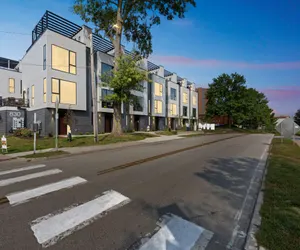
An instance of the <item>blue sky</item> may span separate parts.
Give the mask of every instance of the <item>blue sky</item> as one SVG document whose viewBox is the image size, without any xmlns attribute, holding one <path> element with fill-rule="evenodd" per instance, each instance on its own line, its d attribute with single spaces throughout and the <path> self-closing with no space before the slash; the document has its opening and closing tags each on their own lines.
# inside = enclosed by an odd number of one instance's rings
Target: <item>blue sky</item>
<svg viewBox="0 0 300 250">
<path fill-rule="evenodd" d="M 169 21 L 163 20 L 161 25 L 153 28 L 153 48 L 154 52 L 151 58 L 154 63 L 164 65 L 166 69 L 195 82 L 199 86 L 205 87 L 215 77 L 222 73 L 228 73 L 237 72 L 246 76 L 248 87 L 253 87 L 265 93 L 270 101 L 271 107 L 279 114 L 293 114 L 300 106 L 300 1 L 296 0 L 278 0 L 274 1 L 268 0 L 226 0 L 204 1 L 196 0 L 197 8 L 190 8 L 184 20 Z M 78 24 L 83 24 L 79 17 L 74 15 L 71 11 L 72 0 L 1 0 L 0 31 L 0 56 L 16 59 L 21 59 L 31 42 L 30 32 L 47 9 L 56 13 Z M 3 31 L 22 33 L 24 35 L 3 33 Z"/>
</svg>

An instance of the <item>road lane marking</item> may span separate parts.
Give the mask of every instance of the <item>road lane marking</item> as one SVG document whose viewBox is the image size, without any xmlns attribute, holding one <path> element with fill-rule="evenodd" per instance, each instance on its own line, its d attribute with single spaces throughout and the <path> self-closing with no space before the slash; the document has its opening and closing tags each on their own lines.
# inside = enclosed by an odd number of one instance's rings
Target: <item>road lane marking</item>
<svg viewBox="0 0 300 250">
<path fill-rule="evenodd" d="M 175 250 L 180 249 L 180 250 L 203 249 L 206 247 L 213 235 L 210 231 L 208 231 L 201 227 L 193 223 L 183 219 L 175 215 L 171 215 L 166 217 L 165 221 L 158 231 L 147 241 L 138 249 L 141 250 Z"/>
<path fill-rule="evenodd" d="M 115 209 L 124 205 L 131 201 L 129 198 L 113 190 L 111 190 L 106 192 L 101 196 L 95 199 L 85 203 L 68 209 L 58 214 L 54 215 L 51 214 L 33 221 L 31 225 L 31 228 L 39 244 L 45 247 L 55 244 L 59 240 L 88 225 L 97 219 L 105 215 L 109 211 Z"/>
<path fill-rule="evenodd" d="M 28 180 L 45 176 L 61 173 L 62 171 L 58 169 L 51 169 L 53 170 L 49 170 L 41 172 L 30 174 L 18 177 L 11 178 L 2 180 L 0 180 L 0 186 L 5 186 L 16 183 Z"/>
<path fill-rule="evenodd" d="M 10 194 L 6 196 L 10 204 L 11 205 L 15 205 L 26 202 L 33 198 L 34 198 L 47 194 L 63 189 L 70 188 L 77 185 L 87 182 L 88 181 L 80 177 L 73 177 L 71 178 L 62 180 L 58 182 L 53 183 L 42 186 L 32 189 L 20 192 Z"/>
<path fill-rule="evenodd" d="M 3 175 L 14 173 L 18 172 L 31 170 L 45 167 L 47 166 L 43 164 L 39 164 L 41 165 L 37 165 L 25 167 L 15 169 L 3 171 L 0 172 L 0 176 Z"/>
</svg>

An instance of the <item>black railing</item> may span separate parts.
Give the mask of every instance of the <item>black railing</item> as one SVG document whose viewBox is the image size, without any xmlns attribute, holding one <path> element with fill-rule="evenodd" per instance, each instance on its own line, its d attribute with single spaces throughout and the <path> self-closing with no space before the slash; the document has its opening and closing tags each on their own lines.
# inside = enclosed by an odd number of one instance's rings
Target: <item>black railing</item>
<svg viewBox="0 0 300 250">
<path fill-rule="evenodd" d="M 0 98 L 0 106 L 19 107 L 29 107 L 29 102 L 25 100 L 22 98 L 6 97 L 8 98 Z"/>
</svg>

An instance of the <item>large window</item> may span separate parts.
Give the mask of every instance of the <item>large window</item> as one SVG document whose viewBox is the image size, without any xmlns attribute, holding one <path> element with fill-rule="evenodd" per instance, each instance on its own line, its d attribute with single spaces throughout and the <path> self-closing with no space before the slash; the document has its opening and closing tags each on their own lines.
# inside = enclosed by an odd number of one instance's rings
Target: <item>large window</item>
<svg viewBox="0 0 300 250">
<path fill-rule="evenodd" d="M 15 93 L 15 79 L 13 78 L 9 78 L 9 93 Z"/>
<path fill-rule="evenodd" d="M 183 116 L 187 116 L 187 112 L 188 114 L 187 110 L 187 106 L 183 106 Z"/>
<path fill-rule="evenodd" d="M 196 96 L 193 96 L 193 105 L 196 106 L 197 104 Z"/>
<path fill-rule="evenodd" d="M 175 104 L 171 104 L 171 113 L 170 111 L 171 115 L 177 115 L 177 105 Z"/>
<path fill-rule="evenodd" d="M 59 103 L 64 104 L 70 104 L 75 105 L 77 102 L 77 94 L 76 83 L 59 79 L 52 78 L 51 87 L 51 101 L 53 102 L 57 101 L 56 100 L 57 97 L 59 101 Z"/>
<path fill-rule="evenodd" d="M 23 93 L 22 80 L 20 80 L 20 94 L 24 94 Z"/>
<path fill-rule="evenodd" d="M 171 98 L 170 96 L 171 100 L 176 100 L 176 89 L 172 88 L 171 89 Z"/>
<path fill-rule="evenodd" d="M 183 103 L 188 103 L 188 94 L 184 92 L 183 93 Z"/>
<path fill-rule="evenodd" d="M 133 109 L 134 111 L 143 112 L 143 106 L 144 98 L 142 97 L 137 97 L 137 99 L 133 106 Z"/>
<path fill-rule="evenodd" d="M 46 99 L 47 87 L 47 82 L 45 77 L 43 80 L 43 102 L 46 103 Z"/>
<path fill-rule="evenodd" d="M 154 104 L 155 112 L 157 114 L 162 114 L 162 101 L 158 100 L 155 100 L 155 104 L 154 102 L 155 106 Z"/>
<path fill-rule="evenodd" d="M 196 118 L 196 108 L 193 108 L 193 118 Z"/>
<path fill-rule="evenodd" d="M 55 45 L 52 45 L 52 68 L 58 70 L 69 73 L 74 74 L 76 74 L 76 53 L 72 51 L 59 47 Z"/>
<path fill-rule="evenodd" d="M 102 97 L 101 102 L 102 100 L 102 108 L 113 108 L 113 102 L 111 101 L 106 100 L 106 96 L 113 94 L 113 91 L 111 90 L 106 89 L 102 89 L 101 91 Z"/>
<path fill-rule="evenodd" d="M 43 47 L 43 70 L 47 69 L 46 68 L 46 43 Z"/>
<path fill-rule="evenodd" d="M 113 70 L 113 66 L 110 65 L 105 63 L 101 63 L 101 75 L 108 73 L 106 72 L 111 72 Z"/>
<path fill-rule="evenodd" d="M 158 96 L 162 96 L 163 94 L 163 85 L 155 82 L 155 95 Z"/>
<path fill-rule="evenodd" d="M 35 96 L 35 88 L 33 84 L 31 87 L 31 106 L 34 106 Z"/>
</svg>

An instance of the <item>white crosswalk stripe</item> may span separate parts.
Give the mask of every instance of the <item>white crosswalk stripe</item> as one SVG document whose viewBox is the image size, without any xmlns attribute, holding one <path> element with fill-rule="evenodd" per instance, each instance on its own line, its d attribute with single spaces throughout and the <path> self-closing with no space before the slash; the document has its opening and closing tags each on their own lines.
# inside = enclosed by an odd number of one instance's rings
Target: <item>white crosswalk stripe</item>
<svg viewBox="0 0 300 250">
<path fill-rule="evenodd" d="M 32 170 L 45 167 L 47 166 L 43 164 L 39 164 L 41 165 L 36 165 L 24 167 L 10 170 L 2 171 L 0 171 L 0 176 L 10 174 L 19 172 L 24 171 Z"/>
<path fill-rule="evenodd" d="M 131 201 L 129 198 L 115 191 L 111 190 L 106 192 L 101 196 L 95 199 L 78 206 L 72 207 L 59 214 L 51 215 L 51 214 L 32 222 L 31 228 L 38 242 L 45 247 L 54 244 L 59 240 L 69 235 L 75 231 L 84 227 L 88 225 L 92 222 L 97 218 L 101 217 L 106 212 L 124 205 Z"/>
<path fill-rule="evenodd" d="M 58 182 L 52 183 L 32 189 L 7 195 L 6 197 L 11 205 L 15 205 L 26 202 L 27 201 L 34 198 L 47 194 L 64 189 L 73 187 L 74 186 L 87 182 L 86 180 L 80 177 L 73 177 L 71 178 L 62 180 Z"/>
<path fill-rule="evenodd" d="M 53 170 L 48 170 L 41 172 L 25 175 L 17 177 L 1 180 L 0 181 L 0 186 L 5 186 L 16 183 L 24 181 L 41 177 L 46 176 L 57 174 L 63 172 L 59 169 L 51 169 Z"/>
</svg>

